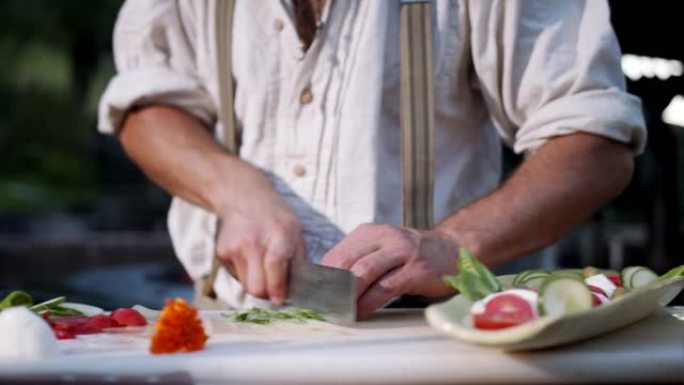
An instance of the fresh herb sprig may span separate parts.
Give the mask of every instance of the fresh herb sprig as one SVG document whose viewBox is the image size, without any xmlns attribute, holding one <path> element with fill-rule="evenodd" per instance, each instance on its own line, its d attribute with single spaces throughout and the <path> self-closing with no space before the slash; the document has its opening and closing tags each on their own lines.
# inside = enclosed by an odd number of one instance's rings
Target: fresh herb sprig
<svg viewBox="0 0 684 385">
<path fill-rule="evenodd" d="M 270 310 L 258 307 L 254 307 L 252 308 L 232 315 L 232 319 L 236 322 L 260 324 L 261 325 L 269 324 L 275 321 L 286 321 L 298 323 L 303 323 L 310 320 L 325 321 L 325 319 L 317 310 L 293 307 L 281 310 Z M 230 317 L 230 315 L 223 314 L 227 317 Z"/>
</svg>

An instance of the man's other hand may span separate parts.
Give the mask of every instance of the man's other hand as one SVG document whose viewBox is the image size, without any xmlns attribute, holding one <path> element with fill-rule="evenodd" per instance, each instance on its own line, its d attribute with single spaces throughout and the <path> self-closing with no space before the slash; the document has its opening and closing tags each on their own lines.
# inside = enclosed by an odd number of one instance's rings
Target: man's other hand
<svg viewBox="0 0 684 385">
<path fill-rule="evenodd" d="M 459 247 L 455 242 L 435 231 L 420 231 L 407 228 L 375 224 L 362 224 L 324 256 L 322 260 L 323 265 L 350 270 L 357 278 L 358 292 L 357 302 L 359 318 L 363 318 L 395 297 L 405 294 L 428 296 L 440 296 L 448 294 L 453 291 L 443 283 L 442 278 L 445 274 L 454 274 Z"/>
</svg>

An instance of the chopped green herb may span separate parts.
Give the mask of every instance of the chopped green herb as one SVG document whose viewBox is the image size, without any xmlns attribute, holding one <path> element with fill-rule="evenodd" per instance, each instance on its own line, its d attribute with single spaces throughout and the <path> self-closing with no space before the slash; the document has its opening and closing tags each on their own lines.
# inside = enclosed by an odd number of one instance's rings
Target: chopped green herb
<svg viewBox="0 0 684 385">
<path fill-rule="evenodd" d="M 50 317 L 64 317 L 84 315 L 85 314 L 80 311 L 72 308 L 60 306 L 54 306 L 56 307 L 51 307 L 46 310 L 49 311 Z M 37 311 L 39 313 L 43 313 L 38 311 Z"/>
<path fill-rule="evenodd" d="M 280 320 L 299 323 L 303 323 L 309 320 L 325 321 L 325 318 L 318 312 L 314 310 L 293 307 L 282 310 L 270 310 L 258 307 L 254 307 L 248 310 L 240 312 L 232 316 L 233 320 L 237 322 L 260 324 L 262 325 L 269 324 L 274 321 Z M 231 316 L 223 314 L 226 318 Z"/>
<path fill-rule="evenodd" d="M 65 297 L 61 296 L 62 297 L 57 297 L 34 305 L 29 308 L 36 312 L 41 313 L 47 310 L 51 310 L 55 308 L 60 306 L 61 304 L 65 302 Z"/>
</svg>

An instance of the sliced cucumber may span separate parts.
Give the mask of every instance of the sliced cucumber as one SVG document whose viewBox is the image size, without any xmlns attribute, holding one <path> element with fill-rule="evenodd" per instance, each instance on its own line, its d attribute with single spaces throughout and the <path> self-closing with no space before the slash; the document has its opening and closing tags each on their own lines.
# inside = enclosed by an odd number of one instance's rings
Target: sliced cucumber
<svg viewBox="0 0 684 385">
<path fill-rule="evenodd" d="M 522 279 L 529 273 L 531 272 L 531 270 L 527 270 L 519 273 L 515 276 L 512 282 L 512 285 L 515 287 L 520 286 L 521 284 Z"/>
<path fill-rule="evenodd" d="M 631 289 L 630 285 L 631 277 L 635 271 L 641 268 L 641 266 L 630 266 L 623 268 L 620 273 L 620 277 L 622 282 L 625 289 Z"/>
<path fill-rule="evenodd" d="M 518 287 L 520 278 L 524 272 L 521 272 L 516 275 L 511 282 L 511 285 L 514 287 Z"/>
<path fill-rule="evenodd" d="M 559 276 L 554 273 L 544 282 L 540 288 L 539 313 L 548 316 L 561 316 L 590 309 L 592 308 L 593 300 L 591 292 L 583 281 L 573 276 Z"/>
<path fill-rule="evenodd" d="M 622 269 L 620 273 L 622 282 L 625 289 L 632 289 L 636 287 L 642 286 L 649 282 L 652 276 L 658 277 L 654 272 L 646 267 L 642 266 L 629 266 Z M 633 286 L 633 279 L 635 274 L 637 274 L 640 276 L 634 282 L 638 286 Z"/>
<path fill-rule="evenodd" d="M 548 275 L 537 275 L 532 277 L 528 277 L 524 283 L 523 285 L 527 288 L 530 289 L 539 289 L 544 283 L 549 278 L 550 274 L 546 274 Z"/>
<path fill-rule="evenodd" d="M 540 277 L 544 279 L 548 277 L 550 274 L 549 272 L 542 270 L 526 270 L 516 275 L 511 283 L 515 287 L 527 287 L 526 283 L 530 281 L 530 280 L 534 280 Z"/>
<path fill-rule="evenodd" d="M 538 270 L 536 271 L 532 271 L 525 275 L 520 281 L 520 285 L 526 288 L 531 289 L 539 289 L 544 282 L 548 279 L 551 274 L 545 271 Z"/>
<path fill-rule="evenodd" d="M 643 268 L 636 269 L 631 275 L 629 283 L 629 288 L 632 289 L 645 286 L 652 282 L 657 280 L 658 276 L 657 274 L 648 268 L 642 267 Z"/>
<path fill-rule="evenodd" d="M 566 270 L 562 270 L 554 271 L 551 275 L 554 277 L 562 278 L 560 277 L 572 278 L 580 280 L 583 280 L 584 278 L 582 271 L 583 270 L 571 269 L 564 269 Z"/>
</svg>

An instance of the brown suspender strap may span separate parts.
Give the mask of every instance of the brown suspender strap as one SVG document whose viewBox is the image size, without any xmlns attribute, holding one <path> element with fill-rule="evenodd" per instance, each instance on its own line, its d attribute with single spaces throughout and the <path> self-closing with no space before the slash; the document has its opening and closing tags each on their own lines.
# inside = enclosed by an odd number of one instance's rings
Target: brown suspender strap
<svg viewBox="0 0 684 385">
<path fill-rule="evenodd" d="M 215 24 L 216 48 L 219 94 L 218 118 L 223 128 L 223 145 L 229 153 L 239 155 L 240 133 L 237 127 L 234 110 L 234 81 L 232 71 L 232 29 L 235 0 L 216 0 L 215 17 Z M 201 282 L 200 290 L 202 295 L 211 299 L 217 298 L 213 288 L 221 263 L 217 256 L 214 256 L 209 276 Z"/>
<path fill-rule="evenodd" d="M 218 115 L 223 127 L 223 143 L 228 152 L 235 155 L 239 155 L 240 133 L 237 126 L 234 110 L 234 95 L 235 89 L 232 71 L 232 30 L 235 0 L 216 0 L 217 8 L 215 26 L 216 30 L 217 44 L 216 50 L 218 65 L 217 70 L 219 74 L 219 84 L 220 104 L 218 107 Z"/>
<path fill-rule="evenodd" d="M 402 147 L 403 202 L 403 221 L 405 226 L 420 229 L 429 229 L 433 224 L 433 196 L 434 168 L 432 156 L 434 152 L 433 125 L 432 27 L 431 0 L 401 0 L 400 16 L 401 20 L 401 112 Z"/>
<path fill-rule="evenodd" d="M 407 228 L 428 229 L 433 226 L 433 193 L 434 173 L 433 156 L 434 150 L 433 125 L 432 26 L 431 0 L 400 0 L 401 7 L 400 11 L 401 75 L 401 118 L 402 152 L 403 204 L 403 223 Z M 420 296 L 403 295 L 388 306 L 393 307 L 424 307 L 433 301 Z"/>
</svg>

